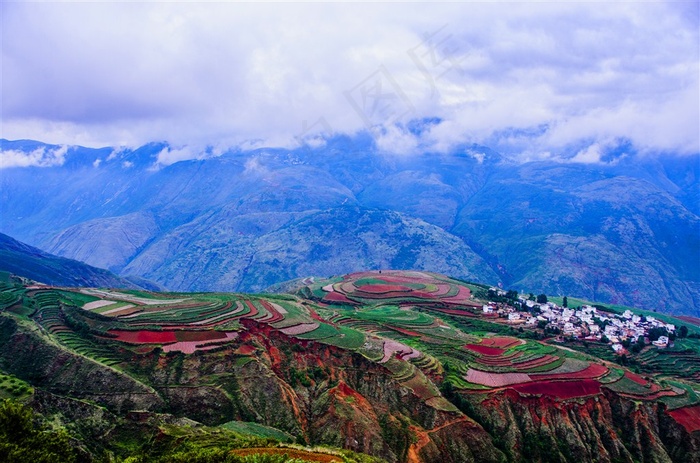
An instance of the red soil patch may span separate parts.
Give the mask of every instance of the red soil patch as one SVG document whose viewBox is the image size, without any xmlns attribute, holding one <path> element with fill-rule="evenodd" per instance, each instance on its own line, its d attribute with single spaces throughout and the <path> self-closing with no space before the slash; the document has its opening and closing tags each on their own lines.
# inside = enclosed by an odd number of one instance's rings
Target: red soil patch
<svg viewBox="0 0 700 463">
<path fill-rule="evenodd" d="M 226 339 L 226 333 L 218 331 L 209 330 L 205 331 L 186 331 L 175 331 L 175 336 L 177 341 L 184 342 L 196 342 L 216 340 L 222 339 Z"/>
<path fill-rule="evenodd" d="M 249 307 L 250 311 L 249 313 L 244 315 L 247 318 L 252 318 L 258 315 L 259 312 L 257 308 L 250 300 L 246 300 L 245 302 L 248 307 Z"/>
<path fill-rule="evenodd" d="M 242 345 L 236 349 L 235 353 L 239 355 L 250 355 L 256 352 L 257 350 L 254 346 L 246 344 Z"/>
<path fill-rule="evenodd" d="M 636 374 L 629 371 L 625 371 L 625 377 L 626 377 L 636 383 L 643 386 L 648 386 L 649 382 L 649 381 Z"/>
<path fill-rule="evenodd" d="M 413 289 L 408 287 L 399 285 L 379 284 L 373 284 L 371 285 L 365 285 L 358 287 L 358 290 L 366 293 L 373 294 L 381 294 L 393 292 L 411 292 Z"/>
<path fill-rule="evenodd" d="M 478 353 L 483 355 L 496 356 L 500 356 L 505 352 L 504 349 L 476 344 L 468 344 L 464 346 L 464 348 Z"/>
<path fill-rule="evenodd" d="M 415 337 L 419 337 L 423 336 L 421 333 L 414 331 L 394 326 L 387 325 L 387 327 L 402 334 L 409 336 Z"/>
<path fill-rule="evenodd" d="M 329 324 L 337 328 L 337 325 L 334 323 L 324 319 L 313 309 L 309 307 L 309 313 L 312 319 L 313 319 L 320 322 L 325 324 Z"/>
<path fill-rule="evenodd" d="M 547 381 L 540 381 L 532 383 L 528 383 L 512 386 L 513 389 L 521 393 L 530 394 L 540 394 L 561 399 L 567 399 L 592 395 L 600 393 L 600 383 L 594 380 L 582 380 L 580 381 L 553 382 Z"/>
<path fill-rule="evenodd" d="M 268 301 L 263 300 L 259 301 L 272 316 L 264 321 L 269 323 L 273 323 L 284 320 L 284 316 L 271 304 Z"/>
<path fill-rule="evenodd" d="M 700 327 L 700 318 L 698 318 L 690 316 L 678 316 L 674 317 L 677 318 L 688 323 L 695 325 Z"/>
<path fill-rule="evenodd" d="M 175 331 L 150 331 L 146 330 L 136 331 L 114 330 L 110 330 L 107 332 L 116 336 L 115 340 L 135 344 L 148 344 L 152 343 L 157 344 L 164 344 L 177 342 Z"/>
<path fill-rule="evenodd" d="M 448 303 L 455 304 L 459 304 L 464 303 L 469 301 L 471 294 L 470 290 L 464 286 L 460 286 L 459 289 L 458 294 L 452 297 L 441 298 L 441 301 Z"/>
<path fill-rule="evenodd" d="M 580 380 L 596 379 L 601 377 L 608 372 L 608 368 L 602 365 L 596 364 L 590 364 L 588 367 L 581 371 L 569 373 L 535 374 L 531 374 L 531 379 L 536 380 L 548 381 L 551 380 L 575 380 L 582 379 Z"/>
<path fill-rule="evenodd" d="M 669 414 L 690 433 L 695 432 L 700 430 L 700 405 L 693 405 L 695 406 L 685 407 L 669 411 Z"/>
</svg>

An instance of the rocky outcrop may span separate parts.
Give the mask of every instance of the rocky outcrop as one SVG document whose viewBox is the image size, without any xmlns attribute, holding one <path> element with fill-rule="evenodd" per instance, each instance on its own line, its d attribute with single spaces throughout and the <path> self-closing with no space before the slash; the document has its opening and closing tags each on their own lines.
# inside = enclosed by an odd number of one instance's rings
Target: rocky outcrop
<svg viewBox="0 0 700 463">
<path fill-rule="evenodd" d="M 461 394 L 468 402 L 469 413 L 489 431 L 498 446 L 508 457 L 508 461 L 521 462 L 534 461 L 558 463 L 571 462 L 678 462 L 699 461 L 698 445 L 700 439 L 687 433 L 665 413 L 664 407 L 657 402 L 641 402 L 624 398 L 609 390 L 594 396 L 561 401 L 541 396 L 525 396 L 509 389 L 488 395 L 472 394 Z"/>
</svg>

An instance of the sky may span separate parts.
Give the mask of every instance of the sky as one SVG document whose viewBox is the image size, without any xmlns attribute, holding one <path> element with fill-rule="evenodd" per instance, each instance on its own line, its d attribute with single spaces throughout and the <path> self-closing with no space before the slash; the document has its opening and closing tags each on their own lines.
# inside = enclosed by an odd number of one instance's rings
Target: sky
<svg viewBox="0 0 700 463">
<path fill-rule="evenodd" d="M 700 155 L 700 28 L 697 2 L 631 2 L 301 3 L 222 3 L 162 2 L 141 3 L 63 2 L 35 3 L 1 2 L 2 91 L 1 138 L 28 139 L 63 145 L 136 147 L 152 141 L 166 141 L 173 147 L 161 156 L 164 164 L 201 155 L 238 147 L 321 145 L 328 136 L 369 131 L 380 150 L 398 154 L 448 150 L 465 143 L 483 143 L 523 160 L 564 158 L 578 162 L 601 162 L 605 152 L 618 146 L 632 146 L 640 152 Z"/>
</svg>

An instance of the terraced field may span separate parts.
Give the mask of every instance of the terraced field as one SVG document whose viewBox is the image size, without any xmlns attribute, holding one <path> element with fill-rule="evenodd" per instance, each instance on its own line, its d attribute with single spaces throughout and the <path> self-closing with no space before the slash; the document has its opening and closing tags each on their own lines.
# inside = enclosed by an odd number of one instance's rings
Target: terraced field
<svg viewBox="0 0 700 463">
<path fill-rule="evenodd" d="M 316 342 L 355 352 L 387 369 L 395 380 L 433 407 L 444 411 L 455 407 L 441 395 L 436 385 L 448 382 L 461 394 L 484 394 L 511 390 L 525 397 L 542 396 L 563 401 L 600 394 L 606 389 L 635 400 L 664 402 L 683 425 L 694 430 L 697 425 L 693 418 L 700 401 L 696 393 L 700 379 L 700 346 L 695 338 L 681 341 L 675 349 L 646 349 L 639 357 L 638 373 L 612 363 L 543 341 L 519 338 L 516 331 L 481 314 L 482 301 L 473 298 L 469 287 L 458 281 L 425 272 L 379 271 L 358 273 L 310 284 L 293 295 L 255 295 L 212 293 L 170 294 L 110 290 L 27 287 L 0 281 L 0 310 L 11 310 L 31 318 L 43 332 L 68 349 L 116 368 L 135 355 L 152 352 L 191 354 L 228 349 L 241 362 L 254 360 L 262 348 L 242 342 L 246 330 L 263 329 L 293 339 L 299 349 Z M 664 374 L 679 380 L 665 380 Z"/>
<path fill-rule="evenodd" d="M 443 276 L 426 272 L 408 271 L 374 271 L 349 274 L 342 278 L 323 282 L 308 287 L 303 294 L 323 303 L 334 305 L 370 305 L 378 303 L 411 304 L 426 304 L 434 308 L 452 310 L 459 308 L 464 310 L 481 306 L 472 299 L 470 289 L 464 284 Z"/>
</svg>

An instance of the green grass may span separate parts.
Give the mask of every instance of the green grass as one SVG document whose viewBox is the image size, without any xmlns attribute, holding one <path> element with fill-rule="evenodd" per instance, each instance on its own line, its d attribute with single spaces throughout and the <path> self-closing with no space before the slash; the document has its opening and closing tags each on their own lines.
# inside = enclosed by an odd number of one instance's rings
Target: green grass
<svg viewBox="0 0 700 463">
<path fill-rule="evenodd" d="M 622 377 L 621 379 L 617 381 L 612 383 L 606 384 L 604 386 L 616 392 L 623 393 L 638 395 L 642 396 L 647 395 L 652 393 L 650 388 L 644 386 L 637 383 L 626 377 Z"/>
<path fill-rule="evenodd" d="M 294 441 L 294 438 L 289 434 L 278 429 L 252 422 L 231 421 L 219 426 L 222 428 L 236 432 L 241 434 L 250 435 L 262 438 L 270 438 L 282 442 L 289 443 Z"/>
<path fill-rule="evenodd" d="M 617 381 L 621 379 L 624 375 L 624 370 L 617 368 L 611 368 L 608 374 L 602 377 L 599 381 L 604 384 L 612 383 Z"/>
<path fill-rule="evenodd" d="M 343 326 L 338 327 L 339 334 L 338 335 L 323 339 L 322 342 L 328 344 L 343 348 L 352 350 L 360 348 L 365 343 L 365 334 L 357 330 Z"/>
<path fill-rule="evenodd" d="M 324 340 L 328 338 L 335 337 L 339 337 L 340 331 L 334 327 L 330 325 L 324 323 L 320 323 L 318 328 L 312 331 L 298 335 L 294 336 L 301 339 L 312 340 Z"/>
<path fill-rule="evenodd" d="M 33 393 L 33 389 L 29 384 L 13 375 L 8 375 L 0 372 L 0 399 L 8 398 L 15 399 L 22 399 L 28 397 Z"/>
<path fill-rule="evenodd" d="M 686 391 L 683 395 L 675 396 L 661 397 L 659 400 L 667 405 L 668 409 L 675 409 L 690 405 L 694 405 L 700 402 L 700 398 L 691 385 L 684 383 L 672 381 L 668 381 L 669 384 L 675 388 Z"/>
<path fill-rule="evenodd" d="M 434 321 L 432 317 L 416 311 L 402 310 L 395 306 L 383 306 L 358 311 L 349 315 L 356 319 L 381 323 L 393 324 L 397 326 L 409 329 L 416 327 L 432 325 Z"/>
<path fill-rule="evenodd" d="M 62 297 L 62 298 L 66 303 L 81 307 L 86 304 L 92 302 L 99 300 L 100 298 L 90 295 L 77 292 L 69 291 L 60 291 L 59 293 Z"/>
</svg>

